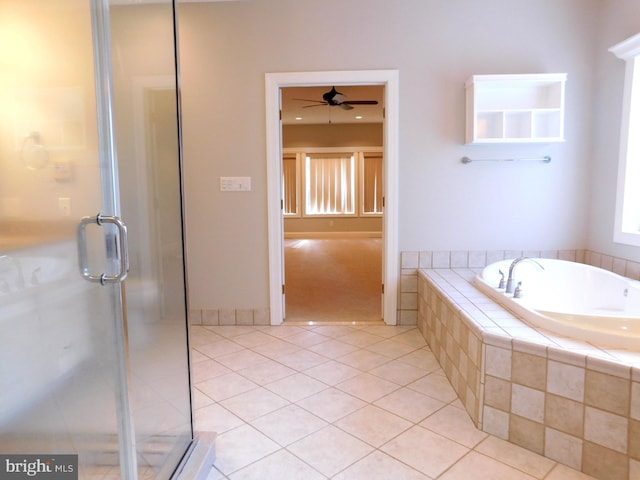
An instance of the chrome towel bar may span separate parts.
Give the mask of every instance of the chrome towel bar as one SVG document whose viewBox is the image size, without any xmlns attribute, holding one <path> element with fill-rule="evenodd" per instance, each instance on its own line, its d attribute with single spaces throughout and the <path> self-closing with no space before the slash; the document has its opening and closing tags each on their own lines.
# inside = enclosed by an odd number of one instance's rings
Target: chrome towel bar
<svg viewBox="0 0 640 480">
<path fill-rule="evenodd" d="M 534 158 L 517 158 L 495 159 L 475 159 L 475 160 L 465 156 L 461 159 L 462 163 L 466 164 L 474 162 L 509 162 L 532 161 L 537 161 L 547 163 L 551 163 L 551 157 L 547 156 Z"/>
</svg>

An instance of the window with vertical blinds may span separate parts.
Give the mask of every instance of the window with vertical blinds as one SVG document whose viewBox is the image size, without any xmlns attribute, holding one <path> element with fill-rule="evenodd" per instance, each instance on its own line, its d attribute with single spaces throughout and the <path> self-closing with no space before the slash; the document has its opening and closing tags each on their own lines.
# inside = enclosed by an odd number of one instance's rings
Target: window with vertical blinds
<svg viewBox="0 0 640 480">
<path fill-rule="evenodd" d="M 283 177 L 282 181 L 283 195 L 283 210 L 285 215 L 290 216 L 300 216 L 298 177 L 299 163 L 297 154 L 285 154 L 283 158 L 283 164 L 282 171 Z"/>
<path fill-rule="evenodd" d="M 366 152 L 351 151 L 339 153 L 312 153 L 306 152 L 288 153 L 283 156 L 282 180 L 283 190 L 283 215 L 292 217 L 305 216 L 311 217 L 324 216 L 380 216 L 383 212 L 383 158 L 381 152 Z"/>
<path fill-rule="evenodd" d="M 322 155 L 306 155 L 304 168 L 305 172 L 305 215 L 311 216 L 320 215 L 355 215 L 355 185 L 355 155 L 338 154 L 334 155 L 320 154 Z"/>
<path fill-rule="evenodd" d="M 382 155 L 377 153 L 364 153 L 362 156 L 362 173 L 361 177 L 362 181 L 362 189 L 361 214 L 368 215 L 382 214 L 383 192 L 383 184 Z"/>
</svg>

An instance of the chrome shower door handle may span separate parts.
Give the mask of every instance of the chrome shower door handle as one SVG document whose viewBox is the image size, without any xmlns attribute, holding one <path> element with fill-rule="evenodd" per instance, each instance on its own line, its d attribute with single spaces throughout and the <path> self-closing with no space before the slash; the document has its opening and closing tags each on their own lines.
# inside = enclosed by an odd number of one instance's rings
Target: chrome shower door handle
<svg viewBox="0 0 640 480">
<path fill-rule="evenodd" d="M 77 229 L 78 257 L 80 272 L 85 279 L 91 282 L 98 282 L 103 285 L 121 282 L 126 278 L 129 268 L 127 233 L 127 228 L 123 221 L 118 217 L 99 214 L 98 215 L 89 217 L 83 217 L 80 222 Z M 100 226 L 107 224 L 111 224 L 115 225 L 117 232 L 117 236 L 116 253 L 118 257 L 119 271 L 113 275 L 109 275 L 106 273 L 96 274 L 92 274 L 90 270 L 88 258 L 86 235 L 86 227 L 93 224 Z"/>
</svg>

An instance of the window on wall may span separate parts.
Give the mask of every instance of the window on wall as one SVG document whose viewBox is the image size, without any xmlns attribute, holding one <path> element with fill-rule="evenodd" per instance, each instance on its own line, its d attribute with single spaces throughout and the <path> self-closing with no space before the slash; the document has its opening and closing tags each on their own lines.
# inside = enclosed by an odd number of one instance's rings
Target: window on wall
<svg viewBox="0 0 640 480">
<path fill-rule="evenodd" d="M 382 154 L 378 152 L 366 152 L 358 151 L 321 153 L 302 151 L 294 153 L 286 153 L 283 157 L 282 179 L 283 191 L 283 212 L 286 217 L 354 216 L 382 216 L 383 199 Z"/>
<path fill-rule="evenodd" d="M 304 214 L 308 216 L 329 215 L 351 216 L 356 214 L 355 205 L 356 198 L 355 193 L 356 178 L 355 169 L 355 156 L 347 154 L 318 154 L 306 156 L 304 166 L 305 180 L 304 184 L 305 196 Z"/>
<path fill-rule="evenodd" d="M 626 67 L 623 102 L 619 156 L 614 241 L 631 245 L 640 246 L 640 190 L 638 186 L 640 179 L 640 33 L 611 48 L 610 51 L 626 62 Z"/>
<path fill-rule="evenodd" d="M 360 213 L 363 215 L 380 215 L 383 211 L 383 179 L 382 175 L 383 171 L 382 154 L 378 153 L 363 153 L 361 163 L 362 172 L 360 177 L 362 181 L 361 194 L 361 209 Z"/>
<path fill-rule="evenodd" d="M 299 159 L 297 154 L 285 154 L 283 157 L 283 166 L 282 170 L 283 176 L 282 182 L 283 188 L 283 211 L 285 216 L 297 217 L 300 216 L 299 193 L 299 184 L 298 179 L 299 173 Z"/>
</svg>

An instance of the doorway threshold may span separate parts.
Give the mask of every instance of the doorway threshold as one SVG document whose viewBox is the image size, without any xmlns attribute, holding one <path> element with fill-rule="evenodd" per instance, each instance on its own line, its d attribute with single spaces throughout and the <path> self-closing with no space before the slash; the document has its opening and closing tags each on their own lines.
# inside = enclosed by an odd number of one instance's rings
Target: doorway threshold
<svg viewBox="0 0 640 480">
<path fill-rule="evenodd" d="M 286 320 L 280 325 L 291 326 L 359 326 L 365 326 L 369 325 L 374 326 L 383 326 L 387 324 L 381 319 L 376 321 L 356 321 L 336 320 L 314 321 L 296 321 Z"/>
</svg>

